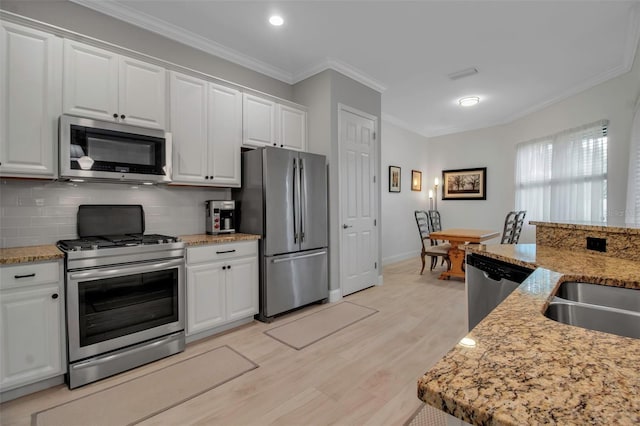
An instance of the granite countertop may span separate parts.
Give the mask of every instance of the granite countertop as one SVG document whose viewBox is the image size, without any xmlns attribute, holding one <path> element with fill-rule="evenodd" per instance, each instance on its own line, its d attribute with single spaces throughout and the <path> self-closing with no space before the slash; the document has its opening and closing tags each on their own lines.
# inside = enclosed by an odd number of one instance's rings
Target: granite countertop
<svg viewBox="0 0 640 426">
<path fill-rule="evenodd" d="M 32 246 L 8 248 L 4 248 L 0 249 L 0 264 L 4 265 L 9 264 L 15 264 L 33 262 L 56 260 L 63 259 L 65 254 L 54 245 L 39 245 L 37 246 Z"/>
<path fill-rule="evenodd" d="M 570 326 L 545 318 L 543 313 L 559 282 L 571 279 L 578 279 L 610 285 L 640 288 L 640 266 L 638 262 L 527 244 L 517 245 L 483 245 L 468 247 L 469 251 L 520 265 L 538 268 L 501 304 L 466 336 L 476 341 L 473 347 L 457 345 L 418 381 L 418 396 L 425 402 L 469 423 L 511 425 L 549 423 L 572 424 L 640 424 L 640 340 Z"/>
<path fill-rule="evenodd" d="M 640 235 L 640 225 L 624 223 L 619 221 L 617 222 L 612 221 L 608 223 L 598 222 L 567 223 L 563 222 L 552 222 L 530 221 L 529 224 L 537 226 L 541 226 L 553 228 L 560 228 L 565 229 L 605 231 L 609 233 L 617 233 L 637 235 Z"/>
<path fill-rule="evenodd" d="M 179 238 L 184 241 L 187 247 L 200 245 L 222 243 L 251 240 L 257 240 L 261 238 L 260 235 L 240 233 L 233 233 L 231 234 L 222 234 L 216 235 L 200 234 L 179 236 Z"/>
<path fill-rule="evenodd" d="M 14 264 L 64 259 L 64 253 L 57 248 L 56 245 L 40 245 L 38 246 L 31 246 L 7 248 L 0 249 L 0 265 L 9 264 Z M 207 244 L 224 243 L 248 240 L 256 240 L 262 238 L 258 235 L 239 233 L 230 234 L 210 235 L 205 234 L 187 235 L 178 237 L 184 242 L 187 247 Z"/>
</svg>

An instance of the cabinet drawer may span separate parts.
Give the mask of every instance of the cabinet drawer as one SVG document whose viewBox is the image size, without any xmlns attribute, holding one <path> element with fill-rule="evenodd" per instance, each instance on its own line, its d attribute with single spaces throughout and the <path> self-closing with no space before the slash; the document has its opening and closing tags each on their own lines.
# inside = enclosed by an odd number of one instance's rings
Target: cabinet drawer
<svg viewBox="0 0 640 426">
<path fill-rule="evenodd" d="M 239 242 L 217 244 L 200 247 L 191 247 L 187 249 L 187 264 L 193 264 L 228 259 L 238 257 L 256 255 L 258 254 L 257 245 L 257 241 L 243 241 Z"/>
<path fill-rule="evenodd" d="M 11 266 L 2 266 L 0 269 L 0 288 L 11 288 L 36 285 L 47 283 L 58 283 L 60 280 L 60 262 L 48 262 L 44 263 L 29 263 Z"/>
</svg>

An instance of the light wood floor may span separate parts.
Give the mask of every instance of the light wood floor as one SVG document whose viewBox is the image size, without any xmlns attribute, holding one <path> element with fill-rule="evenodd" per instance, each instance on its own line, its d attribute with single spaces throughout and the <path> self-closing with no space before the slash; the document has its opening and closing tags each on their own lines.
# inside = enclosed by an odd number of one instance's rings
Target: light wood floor
<svg viewBox="0 0 640 426">
<path fill-rule="evenodd" d="M 330 424 L 353 425 L 402 425 L 422 403 L 417 398 L 417 380 L 465 334 L 466 324 L 464 282 L 436 280 L 441 269 L 419 275 L 420 262 L 417 258 L 387 266 L 384 270 L 384 285 L 371 288 L 346 297 L 345 300 L 373 308 L 379 312 L 299 351 L 293 349 L 265 335 L 263 331 L 327 306 L 316 305 L 286 316 L 270 324 L 255 322 L 221 335 L 189 344 L 185 352 L 117 376 L 71 391 L 62 385 L 0 405 L 1 425 L 30 425 L 32 413 L 66 402 L 171 364 L 183 358 L 223 345 L 228 345 L 258 364 L 259 368 L 179 405 L 141 423 L 146 426 L 155 425 L 217 424 L 224 425 L 321 425 Z"/>
</svg>

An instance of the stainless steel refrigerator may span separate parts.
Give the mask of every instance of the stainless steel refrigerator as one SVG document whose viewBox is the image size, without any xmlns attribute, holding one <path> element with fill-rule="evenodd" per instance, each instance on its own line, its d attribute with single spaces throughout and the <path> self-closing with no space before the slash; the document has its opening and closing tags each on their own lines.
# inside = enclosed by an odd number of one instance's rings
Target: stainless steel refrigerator
<svg viewBox="0 0 640 426">
<path fill-rule="evenodd" d="M 327 173 L 325 156 L 278 148 L 266 147 L 244 152 L 242 156 L 242 187 L 235 195 L 239 210 L 239 232 L 260 234 L 260 311 L 257 318 L 268 323 L 274 316 L 301 306 L 328 299 L 328 266 Z"/>
</svg>

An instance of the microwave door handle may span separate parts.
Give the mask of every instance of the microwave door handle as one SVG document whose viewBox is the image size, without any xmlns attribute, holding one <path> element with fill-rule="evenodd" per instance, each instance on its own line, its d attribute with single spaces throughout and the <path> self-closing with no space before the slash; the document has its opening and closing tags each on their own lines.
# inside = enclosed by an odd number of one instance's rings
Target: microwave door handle
<svg viewBox="0 0 640 426">
<path fill-rule="evenodd" d="M 297 230 L 296 200 L 297 202 L 296 191 L 297 187 L 296 183 L 297 179 L 297 162 L 295 157 L 293 160 L 293 167 L 292 200 L 293 227 L 294 235 L 294 244 L 297 244 L 298 235 Z"/>
</svg>

